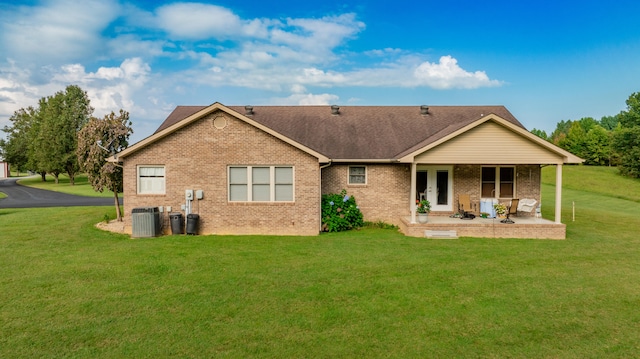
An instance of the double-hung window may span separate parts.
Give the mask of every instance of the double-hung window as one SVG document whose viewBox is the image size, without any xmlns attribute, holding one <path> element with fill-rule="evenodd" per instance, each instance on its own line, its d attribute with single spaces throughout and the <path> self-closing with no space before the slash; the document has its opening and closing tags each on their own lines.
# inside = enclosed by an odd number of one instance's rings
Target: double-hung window
<svg viewBox="0 0 640 359">
<path fill-rule="evenodd" d="M 229 182 L 229 201 L 236 202 L 290 202 L 294 200 L 294 188 L 293 167 L 289 166 L 230 166 L 228 174 Z"/>
<path fill-rule="evenodd" d="M 482 171 L 481 176 L 482 180 L 481 185 L 481 196 L 487 198 L 513 198 L 515 191 L 515 167 L 482 167 Z"/>
<path fill-rule="evenodd" d="M 147 165 L 142 165 L 138 167 L 138 194 L 165 194 L 165 166 Z"/>
<path fill-rule="evenodd" d="M 348 184 L 352 185 L 355 184 L 366 184 L 366 167 L 364 166 L 349 166 Z"/>
</svg>

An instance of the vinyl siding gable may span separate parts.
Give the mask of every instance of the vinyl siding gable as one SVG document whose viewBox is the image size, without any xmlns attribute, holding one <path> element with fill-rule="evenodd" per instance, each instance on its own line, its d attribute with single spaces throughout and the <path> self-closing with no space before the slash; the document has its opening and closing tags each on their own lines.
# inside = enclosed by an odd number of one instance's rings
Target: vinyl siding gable
<svg viewBox="0 0 640 359">
<path fill-rule="evenodd" d="M 493 121 L 487 121 L 415 157 L 417 163 L 449 164 L 451 163 L 472 164 L 549 164 L 563 163 L 563 158 L 557 154 L 552 152 Z"/>
</svg>

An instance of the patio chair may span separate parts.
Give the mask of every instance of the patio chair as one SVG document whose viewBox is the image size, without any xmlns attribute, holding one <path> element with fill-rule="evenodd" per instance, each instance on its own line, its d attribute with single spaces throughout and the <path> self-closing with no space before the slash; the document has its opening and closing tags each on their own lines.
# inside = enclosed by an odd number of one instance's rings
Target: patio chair
<svg viewBox="0 0 640 359">
<path fill-rule="evenodd" d="M 515 223 L 514 221 L 510 219 L 510 216 L 513 215 L 517 216 L 517 214 L 519 199 L 512 199 L 509 206 L 507 207 L 506 218 L 501 221 L 502 223 L 506 223 L 510 224 Z"/>
<path fill-rule="evenodd" d="M 471 206 L 470 195 L 468 194 L 460 194 L 458 197 L 458 211 L 461 216 L 462 219 L 471 219 L 475 218 L 475 216 L 471 211 Z"/>
</svg>

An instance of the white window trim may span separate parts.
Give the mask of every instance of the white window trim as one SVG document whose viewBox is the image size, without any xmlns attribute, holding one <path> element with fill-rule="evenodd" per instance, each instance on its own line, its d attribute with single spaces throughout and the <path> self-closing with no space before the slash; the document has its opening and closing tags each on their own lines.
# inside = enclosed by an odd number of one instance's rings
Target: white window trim
<svg viewBox="0 0 640 359">
<path fill-rule="evenodd" d="M 166 169 L 165 165 L 137 165 L 136 171 L 137 183 L 137 194 L 144 195 L 162 195 L 166 194 Z M 142 191 L 141 178 L 142 178 L 140 174 L 142 168 L 163 168 L 164 176 L 160 178 L 162 178 L 162 189 L 155 191 Z"/>
<path fill-rule="evenodd" d="M 516 198 L 515 193 L 516 195 L 517 175 L 517 166 L 513 165 L 505 166 L 500 166 L 496 165 L 494 166 L 490 165 L 486 165 L 481 168 L 495 168 L 495 176 L 496 182 L 495 180 L 494 187 L 495 191 L 494 198 Z M 500 185 L 501 181 L 500 174 L 500 168 L 513 168 L 513 195 L 510 197 L 502 197 L 500 190 Z M 482 173 L 481 171 L 480 180 L 480 186 L 482 192 Z"/>
<path fill-rule="evenodd" d="M 228 202 L 239 203 L 253 202 L 254 203 L 291 203 L 295 202 L 295 167 L 290 165 L 255 165 L 251 166 L 241 165 L 230 165 L 227 169 L 227 186 Z M 254 168 L 269 168 L 270 172 L 269 175 L 270 197 L 269 201 L 253 201 L 253 192 L 252 169 Z M 277 201 L 275 191 L 276 184 L 275 177 L 275 168 L 291 168 L 292 172 L 292 180 L 290 185 L 292 186 L 292 200 L 288 201 Z M 246 182 L 247 188 L 247 201 L 232 200 L 230 186 L 231 186 L 230 175 L 231 168 L 247 168 L 246 174 L 247 176 Z M 280 184 L 287 184 L 285 183 L 277 183 Z"/>
<path fill-rule="evenodd" d="M 362 186 L 367 185 L 368 181 L 368 169 L 366 165 L 350 165 L 352 166 L 348 166 L 347 175 L 347 181 L 348 185 L 353 186 Z M 360 168 L 360 167 L 364 168 L 364 183 L 352 183 L 351 180 L 351 168 L 355 168 L 356 167 Z"/>
</svg>

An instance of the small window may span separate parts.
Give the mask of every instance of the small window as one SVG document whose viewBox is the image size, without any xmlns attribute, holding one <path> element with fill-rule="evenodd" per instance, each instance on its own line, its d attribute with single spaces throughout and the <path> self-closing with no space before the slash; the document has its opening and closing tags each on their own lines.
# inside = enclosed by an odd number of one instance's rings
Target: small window
<svg viewBox="0 0 640 359">
<path fill-rule="evenodd" d="M 260 202 L 271 202 L 275 201 L 279 202 L 294 201 L 294 193 L 293 167 L 281 166 L 233 166 L 229 168 L 229 201 Z"/>
<path fill-rule="evenodd" d="M 349 174 L 348 183 L 351 184 L 366 184 L 366 167 L 364 166 L 350 166 L 349 169 Z"/>
<path fill-rule="evenodd" d="M 513 198 L 515 191 L 515 167 L 483 167 L 481 174 L 481 196 L 491 198 Z"/>
<path fill-rule="evenodd" d="M 165 166 L 138 166 L 138 194 L 165 194 Z"/>
</svg>

